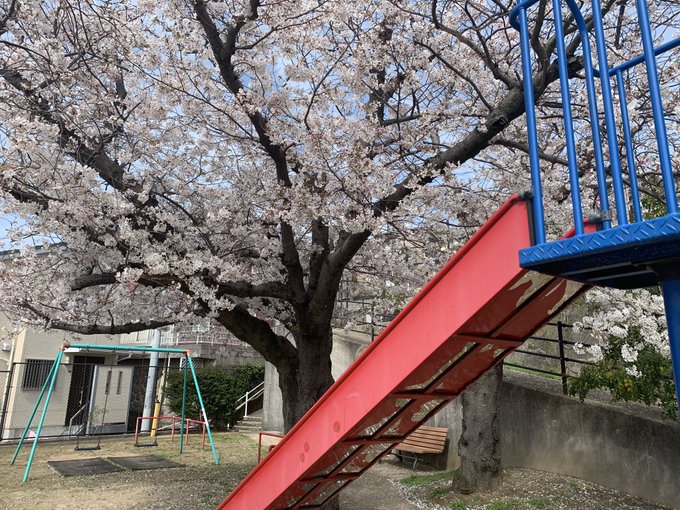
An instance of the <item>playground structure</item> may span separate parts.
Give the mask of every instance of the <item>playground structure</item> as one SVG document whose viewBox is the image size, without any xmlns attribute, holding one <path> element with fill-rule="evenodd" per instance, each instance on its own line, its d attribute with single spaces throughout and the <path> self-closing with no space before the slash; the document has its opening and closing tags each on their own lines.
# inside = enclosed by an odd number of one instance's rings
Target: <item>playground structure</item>
<svg viewBox="0 0 680 510">
<path fill-rule="evenodd" d="M 38 444 L 50 401 L 56 382 L 60 364 L 66 350 L 70 348 L 99 351 L 125 351 L 178 353 L 184 355 L 183 375 L 182 409 L 180 419 L 179 448 L 180 454 L 184 452 L 185 436 L 188 441 L 188 430 L 184 430 L 191 422 L 203 424 L 204 430 L 203 435 L 207 434 L 211 447 L 213 457 L 215 464 L 219 464 L 219 459 L 215 447 L 209 423 L 195 370 L 194 362 L 188 351 L 180 349 L 153 347 L 82 344 L 65 342 L 60 348 L 56 358 L 48 373 L 27 424 L 22 433 L 10 463 L 14 464 L 21 449 L 26 439 L 36 414 L 44 397 L 45 399 L 32 443 L 31 449 L 22 481 L 27 481 Z M 186 415 L 186 403 L 188 379 L 189 372 L 191 373 L 203 420 L 201 421 L 189 419 Z M 137 432 L 134 440 L 137 442 Z M 147 418 L 154 420 L 153 416 Z"/>
<path fill-rule="evenodd" d="M 177 427 L 176 423 L 182 421 L 181 417 L 173 415 L 159 416 L 139 416 L 136 420 L 136 424 L 134 436 L 134 447 L 153 447 L 158 445 L 157 440 L 158 424 L 164 421 L 170 421 L 171 441 L 174 441 L 175 431 Z M 189 438 L 189 433 L 192 426 L 201 427 L 201 446 L 204 450 L 207 429 L 210 425 L 206 421 L 196 420 L 189 418 L 185 418 L 183 428 L 180 424 L 180 428 L 184 430 L 184 445 L 188 444 Z M 140 427 L 141 421 L 149 420 L 153 422 L 150 436 L 154 439 L 152 443 L 142 443 L 139 441 L 140 437 Z"/>
<path fill-rule="evenodd" d="M 510 14 L 511 24 L 520 31 L 531 172 L 533 189 L 530 203 L 513 196 L 457 253 L 310 410 L 219 506 L 220 510 L 320 508 L 480 376 L 520 345 L 527 337 L 593 285 L 630 289 L 661 284 L 665 301 L 676 387 L 680 392 L 680 221 L 655 57 L 680 45 L 680 37 L 654 48 L 646 0 L 635 0 L 644 50 L 640 56 L 611 68 L 607 58 L 600 0 L 592 0 L 592 22 L 598 58 L 597 69 L 592 62 L 588 24 L 575 0 L 565 0 L 581 38 L 589 106 L 591 133 L 598 184 L 599 215 L 584 223 L 569 85 L 561 0 L 552 0 L 574 223 L 569 236 L 548 242 L 546 236 L 531 63 L 532 55 L 527 11 L 539 0 L 524 0 Z M 638 188 L 623 76 L 643 61 L 646 68 L 667 214 L 655 219 L 644 219 Z M 620 118 L 628 173 L 630 200 L 627 204 L 611 82 L 615 78 L 620 100 Z M 597 79 L 605 115 L 604 130 L 599 121 Z M 611 207 L 607 171 L 611 173 L 614 201 Z M 603 151 L 602 131 L 606 133 L 608 152 Z M 629 221 L 627 208 L 632 207 L 633 219 Z"/>
<path fill-rule="evenodd" d="M 171 436 L 171 440 L 174 440 L 176 427 L 176 422 L 181 421 L 181 417 L 173 415 L 162 416 L 156 415 L 151 416 L 139 416 L 135 421 L 134 446 L 137 447 L 153 447 L 158 445 L 156 438 L 159 426 L 159 424 L 165 421 L 170 421 Z M 145 421 L 150 421 L 153 423 L 150 434 L 153 439 L 153 443 L 140 443 L 140 425 Z"/>
</svg>

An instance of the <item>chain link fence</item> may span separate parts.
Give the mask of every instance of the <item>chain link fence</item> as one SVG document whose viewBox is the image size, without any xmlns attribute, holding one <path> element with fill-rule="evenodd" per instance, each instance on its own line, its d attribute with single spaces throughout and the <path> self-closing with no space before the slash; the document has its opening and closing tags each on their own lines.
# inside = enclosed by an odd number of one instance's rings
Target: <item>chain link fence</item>
<svg viewBox="0 0 680 510">
<path fill-rule="evenodd" d="M 138 416 L 144 415 L 145 399 L 149 369 L 149 360 L 131 359 L 112 364 L 104 364 L 104 358 L 94 360 L 90 357 L 86 362 L 63 363 L 58 368 L 57 378 L 45 417 L 41 437 L 53 437 L 79 439 L 110 434 L 134 433 Z M 53 360 L 30 360 L 12 364 L 9 369 L 0 371 L 0 440 L 15 440 L 19 438 L 36 408 L 36 404 L 53 365 Z M 159 359 L 155 382 L 151 383 L 153 402 L 162 402 L 168 371 L 179 369 L 179 359 Z M 28 437 L 33 437 L 43 408 L 42 402 L 36 411 Z M 149 414 L 153 414 L 153 403 L 150 409 L 146 409 Z M 161 409 L 163 415 L 168 409 Z"/>
<path fill-rule="evenodd" d="M 9 399 L 10 383 L 12 372 L 11 365 L 9 368 L 0 370 L 0 440 L 4 439 L 3 433 L 7 412 L 6 406 Z"/>
</svg>

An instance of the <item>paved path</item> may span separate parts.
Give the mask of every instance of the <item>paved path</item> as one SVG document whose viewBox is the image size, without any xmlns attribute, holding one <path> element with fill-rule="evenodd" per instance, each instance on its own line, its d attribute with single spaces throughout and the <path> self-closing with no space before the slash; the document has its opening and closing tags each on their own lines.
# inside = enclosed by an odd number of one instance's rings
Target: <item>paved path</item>
<svg viewBox="0 0 680 510">
<path fill-rule="evenodd" d="M 398 480 L 412 474 L 410 470 L 400 466 L 391 465 L 388 461 L 374 466 L 340 493 L 341 509 L 362 510 L 416 510 L 420 508 L 410 503 L 402 496 L 398 487 L 389 480 Z"/>
<path fill-rule="evenodd" d="M 410 463 L 400 464 L 393 462 L 393 458 L 388 456 L 388 460 L 375 465 L 340 493 L 341 509 L 354 510 L 418 510 L 419 507 L 408 502 L 402 495 L 399 489 L 391 480 L 399 480 L 412 475 L 414 473 L 409 469 Z M 279 439 L 266 436 L 262 436 L 263 454 L 267 451 L 269 445 L 277 444 Z M 248 434 L 254 441 L 258 441 L 258 434 Z"/>
</svg>

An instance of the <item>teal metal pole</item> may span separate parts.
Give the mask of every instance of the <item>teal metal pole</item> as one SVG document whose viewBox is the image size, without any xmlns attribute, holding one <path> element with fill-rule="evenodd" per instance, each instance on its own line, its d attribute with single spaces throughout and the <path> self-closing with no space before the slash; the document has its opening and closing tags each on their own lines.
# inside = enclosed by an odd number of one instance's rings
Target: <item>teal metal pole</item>
<svg viewBox="0 0 680 510">
<path fill-rule="evenodd" d="M 55 368 L 52 373 L 49 387 L 37 429 L 29 457 L 22 482 L 23 484 L 27 481 L 30 470 L 36 449 L 38 444 L 41 431 L 52 393 L 57 377 L 58 371 L 58 367 L 64 354 L 64 350 L 60 350 L 56 360 L 55 361 Z"/>
<path fill-rule="evenodd" d="M 57 358 L 52 366 L 46 378 L 36 403 L 31 414 L 28 422 L 22 434 L 16 449 L 10 463 L 12 465 L 14 464 L 27 434 L 29 430 L 38 408 L 42 400 L 44 394 L 47 389 L 48 385 L 51 380 L 52 375 L 58 365 Z"/>
<path fill-rule="evenodd" d="M 183 452 L 184 438 L 184 434 L 186 411 L 186 404 L 187 384 L 187 380 L 188 370 L 187 368 L 189 356 L 185 353 L 184 365 L 183 370 L 183 386 L 182 409 L 181 413 L 180 436 L 180 454 L 184 453 Z"/>
<path fill-rule="evenodd" d="M 205 409 L 197 378 L 194 367 L 193 360 L 191 356 L 187 356 L 188 363 L 192 374 L 202 414 L 204 420 L 214 459 L 216 465 L 219 465 L 219 461 L 217 453 L 215 447 L 207 415 Z"/>
<path fill-rule="evenodd" d="M 152 352 L 168 352 L 185 354 L 185 350 L 177 348 L 166 348 L 160 347 L 156 348 L 148 346 L 137 346 L 107 345 L 90 344 L 70 343 L 65 344 L 67 348 L 75 348 L 95 350 L 118 351 L 129 352 L 129 351 Z"/>
</svg>

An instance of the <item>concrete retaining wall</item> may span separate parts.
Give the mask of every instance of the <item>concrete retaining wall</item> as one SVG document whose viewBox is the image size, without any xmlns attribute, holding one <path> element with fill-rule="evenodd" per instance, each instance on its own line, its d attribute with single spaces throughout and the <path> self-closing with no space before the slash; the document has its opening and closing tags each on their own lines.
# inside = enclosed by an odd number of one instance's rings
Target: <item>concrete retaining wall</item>
<svg viewBox="0 0 680 510">
<path fill-rule="evenodd" d="M 526 383 L 506 382 L 503 387 L 501 420 L 503 464 L 508 467 L 524 467 L 564 474 L 587 480 L 676 508 L 680 508 L 680 485 L 678 481 L 680 470 L 680 426 L 674 423 L 633 415 L 617 407 L 595 402 L 582 403 L 575 399 L 531 388 Z"/>
</svg>

